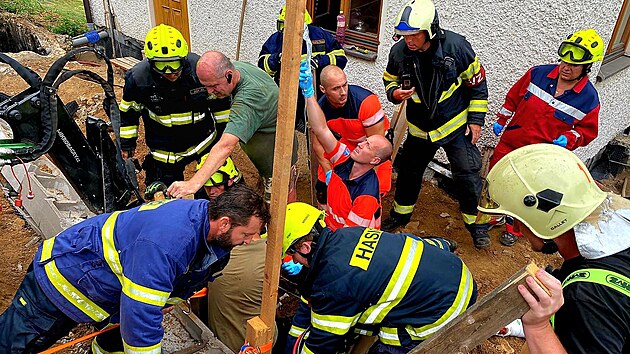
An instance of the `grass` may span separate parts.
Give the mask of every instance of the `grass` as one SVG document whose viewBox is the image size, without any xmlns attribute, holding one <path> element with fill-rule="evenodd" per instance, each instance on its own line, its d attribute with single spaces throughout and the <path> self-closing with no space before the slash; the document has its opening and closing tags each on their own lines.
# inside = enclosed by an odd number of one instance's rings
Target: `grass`
<svg viewBox="0 0 630 354">
<path fill-rule="evenodd" d="M 0 0 L 0 9 L 9 12 L 28 16 L 35 22 L 44 26 L 53 33 L 74 36 L 81 34 L 87 31 L 84 9 L 82 0 Z"/>
</svg>

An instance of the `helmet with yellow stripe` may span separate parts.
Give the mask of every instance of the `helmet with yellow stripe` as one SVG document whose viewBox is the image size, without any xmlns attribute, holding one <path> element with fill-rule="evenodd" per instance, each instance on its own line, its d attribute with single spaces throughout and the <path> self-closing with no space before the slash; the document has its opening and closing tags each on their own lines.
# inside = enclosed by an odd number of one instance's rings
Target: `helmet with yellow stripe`
<svg viewBox="0 0 630 354">
<path fill-rule="evenodd" d="M 279 32 L 284 30 L 284 24 L 286 17 L 286 5 L 284 5 L 281 10 L 277 19 L 277 29 Z M 304 15 L 304 24 L 308 25 L 312 23 L 312 20 L 309 13 L 308 14 L 308 10 L 305 10 Z"/>
<path fill-rule="evenodd" d="M 300 239 L 312 233 L 317 236 L 326 225 L 324 221 L 325 214 L 324 211 L 318 209 L 308 204 L 300 202 L 295 202 L 287 205 L 284 233 L 283 246 L 283 254 L 291 253 L 295 253 L 294 245 Z"/>
<path fill-rule="evenodd" d="M 183 69 L 184 59 L 188 54 L 188 45 L 182 34 L 176 28 L 163 24 L 161 24 L 152 28 L 147 34 L 145 38 L 144 53 L 151 64 L 152 68 L 161 74 L 172 74 L 180 72 Z"/>
</svg>

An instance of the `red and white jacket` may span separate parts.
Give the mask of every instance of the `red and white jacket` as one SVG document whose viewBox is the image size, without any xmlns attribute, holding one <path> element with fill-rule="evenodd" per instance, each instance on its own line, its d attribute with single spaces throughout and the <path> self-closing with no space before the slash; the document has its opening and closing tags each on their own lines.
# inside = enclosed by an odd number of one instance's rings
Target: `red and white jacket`
<svg viewBox="0 0 630 354">
<path fill-rule="evenodd" d="M 331 175 L 327 183 L 327 192 L 326 225 L 334 231 L 339 228 L 355 226 L 360 226 L 380 229 L 381 223 L 381 202 L 379 194 L 379 182 L 375 170 L 371 169 L 358 178 L 350 179 L 350 174 L 354 161 L 350 157 L 350 151 L 345 144 L 338 142 L 334 150 L 324 156 L 331 161 L 333 168 L 330 173 Z"/>
<path fill-rule="evenodd" d="M 506 154 L 518 148 L 535 143 L 550 143 L 563 134 L 568 140 L 566 148 L 572 150 L 590 143 L 598 134 L 598 116 L 600 108 L 598 92 L 585 75 L 571 90 L 567 90 L 560 96 L 554 97 L 557 86 L 559 71 L 559 65 L 542 65 L 533 67 L 509 90 L 504 104 L 497 114 L 499 124 L 504 125 L 509 121 L 496 147 L 490 163 L 491 167 Z"/>
</svg>

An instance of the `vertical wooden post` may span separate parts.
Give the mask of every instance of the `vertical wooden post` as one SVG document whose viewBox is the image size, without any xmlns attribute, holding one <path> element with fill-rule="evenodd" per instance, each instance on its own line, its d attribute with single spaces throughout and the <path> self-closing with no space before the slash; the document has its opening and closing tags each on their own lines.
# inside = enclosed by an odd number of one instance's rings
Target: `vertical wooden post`
<svg viewBox="0 0 630 354">
<path fill-rule="evenodd" d="M 260 318 L 256 317 L 248 321 L 246 339 L 251 345 L 265 348 L 262 353 L 270 353 L 271 349 L 267 344 L 272 342 L 277 302 L 277 294 L 279 281 L 286 206 L 290 176 L 290 161 L 292 156 L 296 108 L 299 85 L 299 68 L 301 57 L 304 15 L 306 0 L 286 0 L 286 17 L 284 31 L 282 63 L 280 77 L 280 86 L 281 92 L 279 96 L 273 171 L 273 181 L 271 198 L 271 213 L 273 217 L 269 226 L 269 233 L 267 241 L 265 272 L 263 283 L 263 293 Z"/>
</svg>

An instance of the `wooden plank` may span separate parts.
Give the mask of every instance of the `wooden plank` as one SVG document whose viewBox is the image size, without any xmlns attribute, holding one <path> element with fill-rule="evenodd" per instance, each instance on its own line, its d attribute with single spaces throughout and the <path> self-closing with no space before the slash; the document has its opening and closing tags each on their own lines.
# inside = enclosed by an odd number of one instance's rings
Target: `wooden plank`
<svg viewBox="0 0 630 354">
<path fill-rule="evenodd" d="M 471 307 L 465 312 L 439 330 L 428 339 L 409 352 L 409 354 L 440 354 L 467 353 L 487 339 L 495 334 L 502 328 L 514 320 L 521 317 L 529 310 L 529 306 L 518 292 L 517 286 L 525 283 L 525 278 L 530 275 L 536 279 L 535 274 L 538 268 L 535 264 L 531 263 L 519 271 L 493 291 Z M 546 288 L 539 282 L 540 287 Z"/>
<path fill-rule="evenodd" d="M 403 102 L 399 107 L 399 109 L 392 121 L 392 126 L 394 130 L 393 144 L 392 161 L 392 165 L 395 160 L 399 149 L 402 143 L 407 127 L 406 109 L 405 102 L 407 101 L 403 101 Z"/>
<path fill-rule="evenodd" d="M 286 162 L 291 160 L 294 134 L 294 123 L 299 85 L 299 68 L 301 57 L 304 15 L 306 0 L 287 0 L 286 5 L 285 35 L 283 39 L 283 54 L 279 86 L 282 90 L 278 103 L 278 113 L 274 154 L 273 179 L 271 198 L 271 213 L 273 217 L 269 226 L 269 235 L 267 239 L 265 270 L 260 318 L 268 328 L 268 330 L 247 331 L 246 340 L 253 346 L 264 347 L 273 336 L 277 303 L 277 296 L 281 265 L 283 236 L 290 175 L 290 165 Z M 270 354 L 270 348 L 261 352 Z"/>
<path fill-rule="evenodd" d="M 120 58 L 114 58 L 110 60 L 112 65 L 121 69 L 125 71 L 127 71 L 141 61 L 133 57 L 122 57 Z"/>
</svg>

